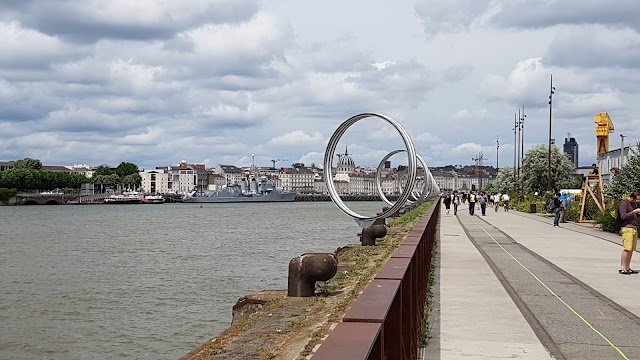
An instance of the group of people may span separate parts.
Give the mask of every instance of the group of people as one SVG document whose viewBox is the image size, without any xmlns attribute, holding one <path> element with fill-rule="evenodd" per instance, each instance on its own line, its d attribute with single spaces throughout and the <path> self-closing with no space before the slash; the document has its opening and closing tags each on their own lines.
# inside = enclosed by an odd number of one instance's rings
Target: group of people
<svg viewBox="0 0 640 360">
<path fill-rule="evenodd" d="M 554 227 L 558 226 L 559 228 L 559 223 L 566 223 L 565 217 L 566 211 L 570 206 L 570 198 L 565 192 L 561 193 L 557 192 L 553 197 L 550 205 L 550 209 L 554 212 L 554 220 L 553 225 Z"/>
<path fill-rule="evenodd" d="M 448 216 L 452 204 L 454 208 L 454 215 L 457 215 L 457 209 L 459 204 L 469 202 L 469 214 L 474 216 L 475 212 L 476 204 L 479 204 L 482 216 L 486 216 L 486 210 L 487 206 L 494 207 L 496 212 L 497 212 L 500 205 L 502 203 L 506 212 L 509 208 L 509 198 L 508 194 L 492 193 L 488 195 L 483 191 L 480 191 L 477 195 L 473 190 L 468 194 L 464 193 L 460 194 L 455 190 L 453 193 L 449 192 L 443 196 L 443 203 L 445 206 L 445 211 Z"/>
</svg>

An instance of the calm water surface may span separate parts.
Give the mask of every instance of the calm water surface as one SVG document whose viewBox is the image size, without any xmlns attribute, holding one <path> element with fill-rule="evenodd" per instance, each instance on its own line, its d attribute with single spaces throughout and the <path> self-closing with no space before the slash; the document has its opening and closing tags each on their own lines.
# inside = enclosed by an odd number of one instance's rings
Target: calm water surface
<svg viewBox="0 0 640 360">
<path fill-rule="evenodd" d="M 176 359 L 228 327 L 231 319 L 231 308 L 241 296 L 265 289 L 286 289 L 289 259 L 305 252 L 330 251 L 349 243 L 356 243 L 359 229 L 353 220 L 338 210 L 331 201 L 271 204 L 202 204 L 119 205 L 107 206 L 40 206 L 0 207 L 0 359 Z M 381 209 L 382 203 L 360 202 L 347 204 L 353 209 L 370 215 Z"/>
</svg>

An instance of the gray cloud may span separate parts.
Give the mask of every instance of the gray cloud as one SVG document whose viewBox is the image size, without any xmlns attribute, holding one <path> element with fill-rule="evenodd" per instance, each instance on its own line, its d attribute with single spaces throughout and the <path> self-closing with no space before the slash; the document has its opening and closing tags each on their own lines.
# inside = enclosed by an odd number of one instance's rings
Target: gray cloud
<svg viewBox="0 0 640 360">
<path fill-rule="evenodd" d="M 513 6 L 506 2 L 481 1 L 373 3 L 357 0 L 342 8 L 342 18 L 363 17 L 373 19 L 390 14 L 382 27 L 375 21 L 355 27 L 353 23 L 334 21 L 337 2 L 315 7 L 312 14 L 299 2 L 197 1 L 188 6 L 178 1 L 159 2 L 89 1 L 26 1 L 0 4 L 0 84 L 0 161 L 33 156 L 51 164 L 135 162 L 144 167 L 172 164 L 184 159 L 194 162 L 248 164 L 254 152 L 259 165 L 269 165 L 272 158 L 321 162 L 324 143 L 340 122 L 357 113 L 375 111 L 394 116 L 413 135 L 418 149 L 430 162 L 466 164 L 482 148 L 489 159 L 496 135 L 500 134 L 501 150 L 508 149 L 514 111 L 525 103 L 531 124 L 546 119 L 549 76 L 552 72 L 558 89 L 554 108 L 554 133 L 591 134 L 593 112 L 609 111 L 617 124 L 633 124 L 632 105 L 638 102 L 640 71 L 632 60 L 637 57 L 637 32 L 606 21 L 575 21 L 521 29 L 496 20 Z M 390 128 L 372 122 L 351 128 L 345 138 L 360 165 L 376 165 L 382 153 L 403 146 Z M 530 125 L 526 143 L 546 142 L 545 128 Z M 53 17 L 64 10 L 75 16 L 67 25 Z M 640 138 L 640 130 L 622 125 L 626 135 Z M 100 14 L 112 14 L 96 20 L 95 30 L 85 29 Z M 168 13 L 175 17 L 170 21 L 164 21 Z M 143 7 L 144 14 L 130 7 Z"/>
<path fill-rule="evenodd" d="M 248 21 L 257 11 L 259 7 L 257 0 L 198 0 L 189 2 L 189 6 L 184 6 L 181 1 L 171 0 L 160 3 L 153 1 L 138 1 L 132 2 L 124 0 L 111 1 L 87 0 L 80 3 L 72 0 L 21 0 L 0 3 L 0 19 L 18 20 L 23 25 L 45 33 L 80 42 L 91 42 L 106 38 L 140 40 L 161 39 L 171 38 L 174 34 L 186 28 L 192 28 L 209 23 L 223 23 Z"/>
<path fill-rule="evenodd" d="M 609 29 L 602 26 L 586 26 L 567 29 L 561 32 L 554 38 L 549 47 L 547 59 L 550 65 L 565 67 L 585 67 L 590 68 L 605 67 L 636 68 L 640 68 L 640 33 L 630 29 Z"/>
<path fill-rule="evenodd" d="M 490 4 L 490 0 L 451 0 L 447 1 L 427 0 L 420 0 L 415 3 L 414 7 L 416 14 L 421 21 L 427 34 L 434 34 L 440 32 L 454 32 L 452 33 L 467 31 L 478 16 L 488 10 Z"/>
<path fill-rule="evenodd" d="M 640 7 L 636 0 L 619 0 L 614 3 L 597 0 L 573 0 L 551 1 L 522 0 L 520 1 L 500 1 L 500 11 L 492 17 L 492 22 L 500 26 L 518 28 L 541 28 L 559 25 L 588 25 L 597 24 L 634 27 L 639 29 Z"/>
</svg>

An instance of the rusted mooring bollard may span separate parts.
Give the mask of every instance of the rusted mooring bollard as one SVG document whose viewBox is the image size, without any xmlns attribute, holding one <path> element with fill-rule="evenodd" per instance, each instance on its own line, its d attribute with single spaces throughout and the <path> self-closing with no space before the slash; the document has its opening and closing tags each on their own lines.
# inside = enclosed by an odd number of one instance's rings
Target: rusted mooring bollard
<svg viewBox="0 0 640 360">
<path fill-rule="evenodd" d="M 362 232 L 359 234 L 362 247 L 363 246 L 376 246 L 375 241 L 376 239 L 385 237 L 387 233 L 387 229 L 385 225 L 373 225 L 362 229 Z"/>
<path fill-rule="evenodd" d="M 325 281 L 329 280 L 336 274 L 338 262 L 336 256 L 332 253 L 306 253 L 292 259 L 289 264 L 288 283 L 288 297 L 309 297 L 314 296 L 315 290 L 315 285 L 316 281 Z"/>
</svg>

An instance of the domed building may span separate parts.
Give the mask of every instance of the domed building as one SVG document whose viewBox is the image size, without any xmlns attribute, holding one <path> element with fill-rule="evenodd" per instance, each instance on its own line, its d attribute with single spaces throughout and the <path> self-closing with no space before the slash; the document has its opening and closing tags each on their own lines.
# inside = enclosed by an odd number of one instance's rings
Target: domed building
<svg viewBox="0 0 640 360">
<path fill-rule="evenodd" d="M 348 153 L 348 149 L 346 145 L 345 148 L 345 153 L 343 154 L 337 154 L 338 158 L 337 171 L 338 174 L 347 174 L 353 172 L 355 172 L 356 166 L 354 161 Z"/>
</svg>

